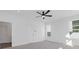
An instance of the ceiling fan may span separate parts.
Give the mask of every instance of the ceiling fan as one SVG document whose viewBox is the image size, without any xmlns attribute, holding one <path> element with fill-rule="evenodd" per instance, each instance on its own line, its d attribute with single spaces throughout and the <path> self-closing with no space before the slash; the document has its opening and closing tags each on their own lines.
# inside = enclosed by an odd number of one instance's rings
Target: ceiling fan
<svg viewBox="0 0 79 59">
<path fill-rule="evenodd" d="M 43 17 L 41 18 L 45 19 L 45 17 L 52 17 L 52 15 L 47 14 L 51 11 L 49 10 L 45 11 L 39 12 L 35 12 L 41 15 L 37 17 Z"/>
</svg>

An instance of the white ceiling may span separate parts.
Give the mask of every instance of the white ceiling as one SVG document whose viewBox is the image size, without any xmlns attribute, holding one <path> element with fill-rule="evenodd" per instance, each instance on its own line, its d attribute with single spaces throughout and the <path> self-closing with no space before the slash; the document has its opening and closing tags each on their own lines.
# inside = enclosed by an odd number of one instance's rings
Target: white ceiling
<svg viewBox="0 0 79 59">
<path fill-rule="evenodd" d="M 19 15 L 25 18 L 26 18 L 30 17 L 28 18 L 35 18 L 36 16 L 40 16 L 35 12 L 40 10 L 24 10 L 20 11 L 12 10 L 0 10 L 0 15 L 16 15 L 14 16 Z M 79 14 L 79 10 L 50 10 L 52 11 L 48 14 L 52 14 L 54 16 L 51 18 L 46 18 L 49 19 L 56 19 L 54 20 L 59 19 L 66 17 L 77 15 Z M 38 17 L 38 19 L 39 19 L 39 18 Z M 40 19 L 41 19 L 41 18 L 40 17 Z"/>
<path fill-rule="evenodd" d="M 78 14 L 79 14 L 79 10 L 54 10 L 52 11 L 54 19 L 60 19 L 65 17 L 74 16 Z"/>
<path fill-rule="evenodd" d="M 50 10 L 52 11 L 48 14 L 52 14 L 54 16 L 51 18 L 46 18 L 49 19 L 56 19 L 54 20 L 58 19 L 57 20 L 65 17 L 74 16 L 79 14 L 79 10 Z M 29 15 L 30 16 L 35 17 L 40 15 L 35 12 L 40 10 L 32 10 L 28 11 L 30 10 L 24 10 L 26 11 L 21 11 L 19 12 L 25 16 L 25 17 Z M 41 19 L 41 18 L 40 17 L 40 19 Z"/>
</svg>

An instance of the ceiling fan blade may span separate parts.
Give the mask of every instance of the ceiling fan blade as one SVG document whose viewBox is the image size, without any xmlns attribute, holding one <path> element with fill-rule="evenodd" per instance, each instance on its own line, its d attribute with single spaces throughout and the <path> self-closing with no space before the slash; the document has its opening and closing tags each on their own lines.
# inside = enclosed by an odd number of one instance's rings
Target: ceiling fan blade
<svg viewBox="0 0 79 59">
<path fill-rule="evenodd" d="M 52 17 L 52 15 L 44 15 L 47 17 Z"/>
<path fill-rule="evenodd" d="M 50 11 L 51 10 L 46 10 L 48 11 L 44 14 L 48 14 Z"/>
<path fill-rule="evenodd" d="M 41 15 L 43 15 L 39 12 L 36 12 Z"/>
</svg>

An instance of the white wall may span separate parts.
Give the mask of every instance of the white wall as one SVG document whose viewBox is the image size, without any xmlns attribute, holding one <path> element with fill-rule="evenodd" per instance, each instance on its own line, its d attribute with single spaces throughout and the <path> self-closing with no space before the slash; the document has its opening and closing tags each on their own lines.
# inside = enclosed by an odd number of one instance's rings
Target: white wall
<svg viewBox="0 0 79 59">
<path fill-rule="evenodd" d="M 71 25 L 69 25 L 71 21 L 75 20 L 79 20 L 79 15 L 75 15 L 73 16 L 64 18 L 57 20 L 55 20 L 51 22 L 52 28 L 52 35 L 50 41 L 58 42 L 66 44 L 66 38 L 67 40 L 66 36 L 69 31 L 70 31 L 70 27 L 69 26 Z M 79 45 L 79 39 L 72 39 L 73 41 L 74 46 L 75 45 Z"/>
<path fill-rule="evenodd" d="M 13 45 L 17 46 L 16 45 L 26 44 L 32 42 L 40 41 L 43 40 L 42 37 L 42 29 L 40 24 L 38 22 L 37 24 L 28 20 L 27 18 L 27 20 L 25 19 L 26 20 L 20 19 L 19 18 L 18 22 L 16 22 L 12 25 L 14 25 L 13 28 L 13 40 L 12 41 Z"/>
<path fill-rule="evenodd" d="M 39 18 L 38 19 L 34 17 L 38 16 L 35 14 L 37 12 L 33 11 L 22 11 L 19 13 L 16 11 L 0 11 L 0 21 L 9 22 L 12 24 L 12 46 L 16 46 L 29 43 L 31 42 L 35 42 L 43 40 L 42 34 L 43 36 L 42 32 L 43 28 L 42 30 L 42 25 L 43 25 L 39 20 L 38 22 Z"/>
<path fill-rule="evenodd" d="M 54 22 L 51 24 L 52 28 L 52 34 L 50 35 L 52 35 L 50 40 L 56 42 L 65 43 L 66 38 L 65 37 L 68 32 L 68 28 L 69 30 L 68 26 L 68 22 L 62 21 L 58 21 Z"/>
</svg>

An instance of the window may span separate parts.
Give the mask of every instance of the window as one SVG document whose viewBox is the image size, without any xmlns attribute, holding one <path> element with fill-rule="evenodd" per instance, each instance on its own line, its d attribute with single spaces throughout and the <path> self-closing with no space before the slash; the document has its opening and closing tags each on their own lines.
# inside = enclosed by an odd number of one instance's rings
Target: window
<svg viewBox="0 0 79 59">
<path fill-rule="evenodd" d="M 72 30 L 73 28 L 72 32 L 79 32 L 79 20 L 74 20 L 76 21 L 72 21 Z"/>
</svg>

